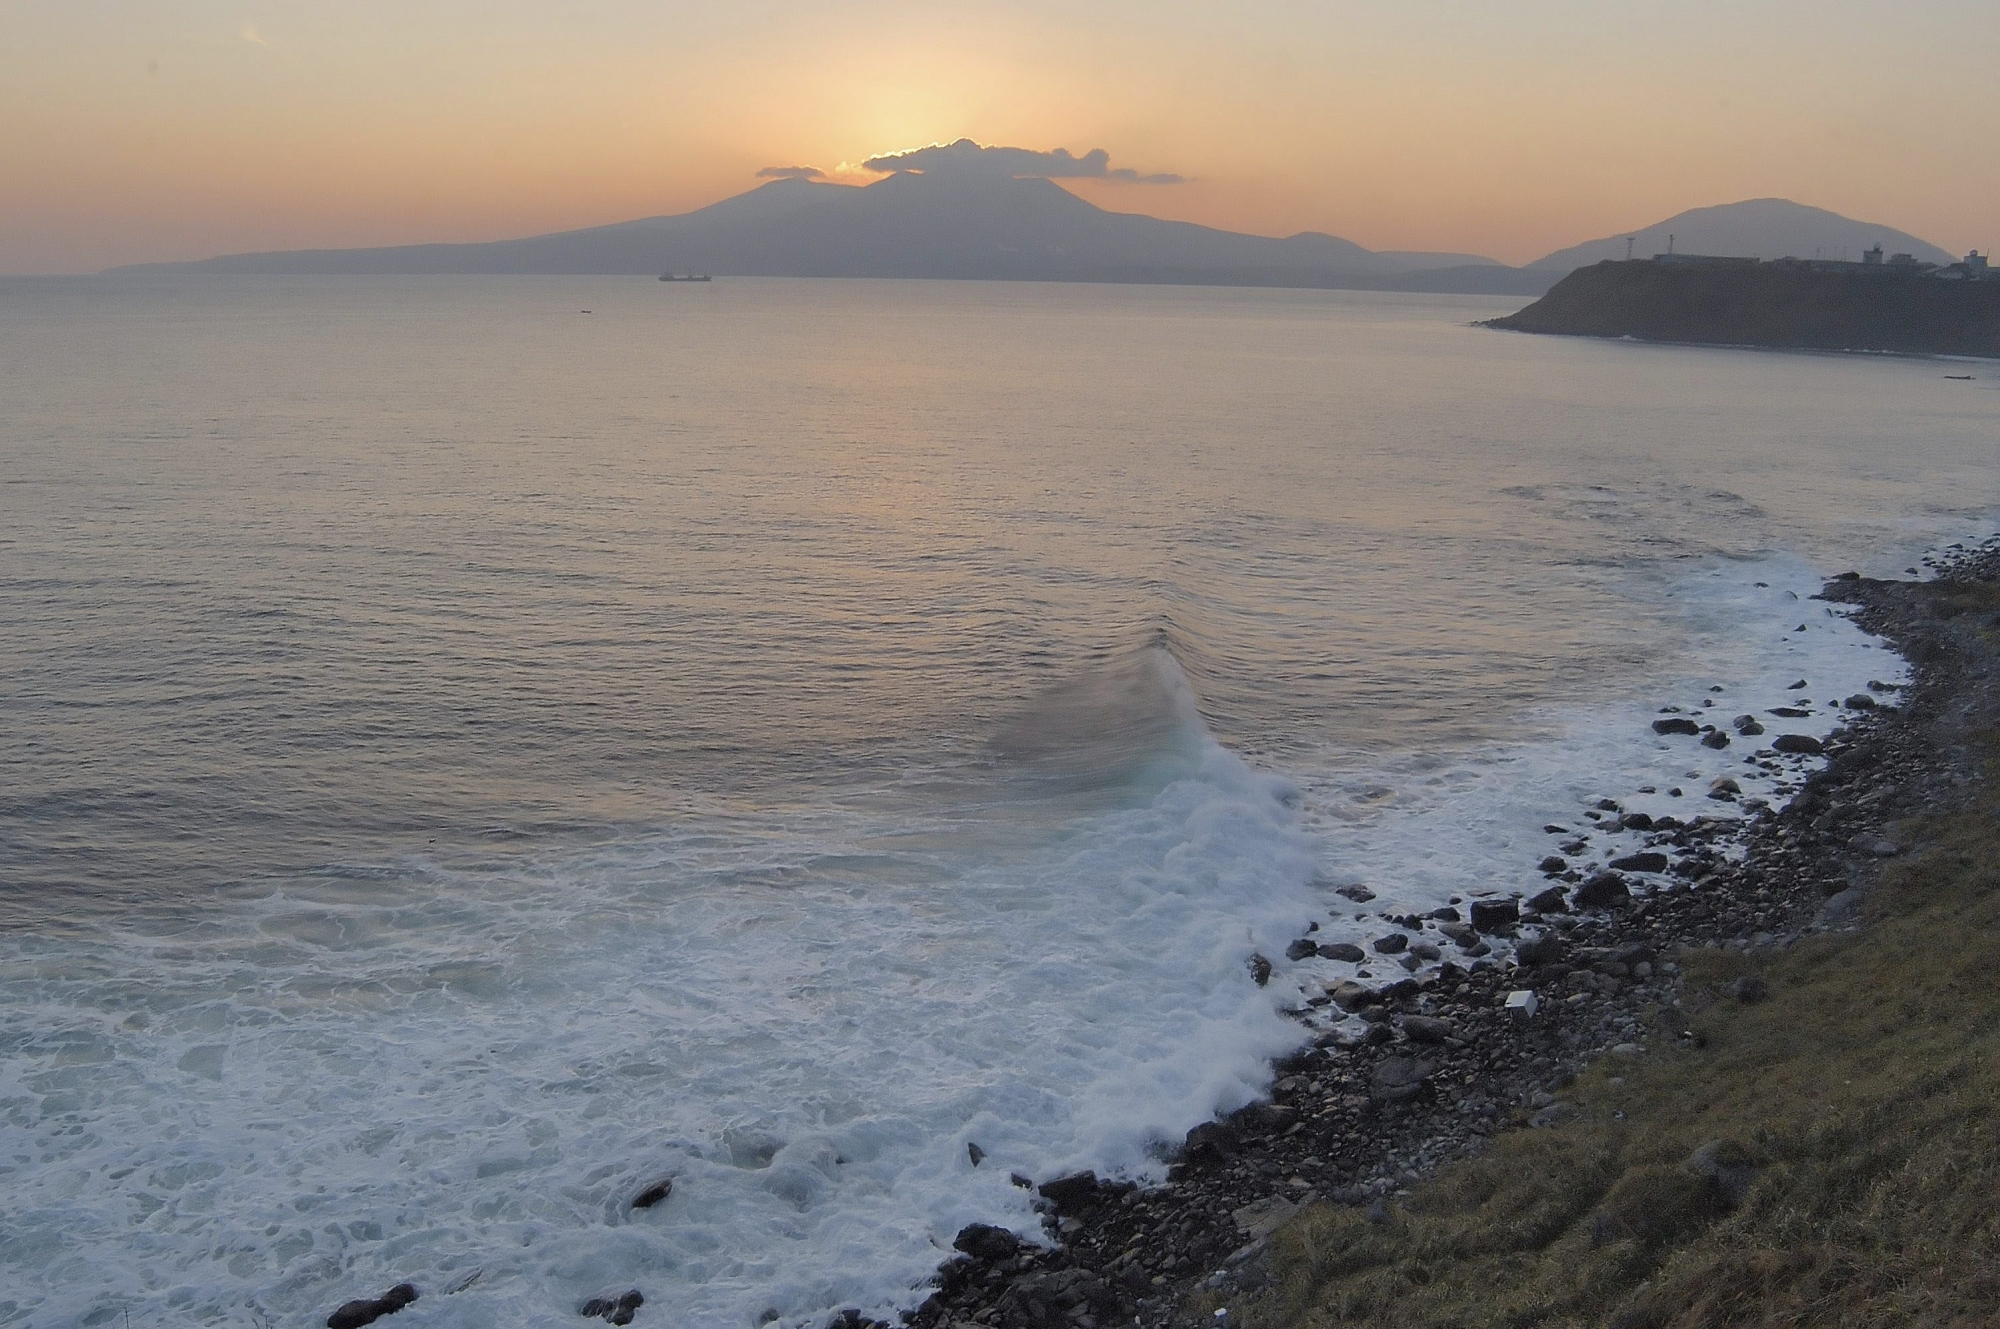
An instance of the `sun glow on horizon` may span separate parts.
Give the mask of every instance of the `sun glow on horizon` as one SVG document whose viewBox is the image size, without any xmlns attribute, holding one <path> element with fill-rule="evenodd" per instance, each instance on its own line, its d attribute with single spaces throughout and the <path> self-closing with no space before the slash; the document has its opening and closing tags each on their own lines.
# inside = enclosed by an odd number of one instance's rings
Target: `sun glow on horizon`
<svg viewBox="0 0 2000 1329">
<path fill-rule="evenodd" d="M 1371 247 L 1476 252 L 1515 262 L 1697 206 L 1776 195 L 1897 226 L 1955 250 L 1996 247 L 2000 172 L 1965 169 L 1990 155 L 1984 126 L 2000 122 L 2000 88 L 1981 54 L 2000 46 L 2000 11 L 1955 0 L 1919 0 L 1891 24 L 1860 3 L 1754 0 L 1734 11 L 1727 45 L 1638 12 L 1562 0 L 1391 11 L 1354 0 L 1304 10 L 1286 0 L 1251 0 L 1234 12 L 1155 10 L 1120 1 L 946 14 L 886 0 L 827 7 L 768 0 L 743 13 L 603 0 L 585 18 L 519 0 L 493 0 L 473 28 L 444 0 L 363 0 L 337 9 L 295 0 L 262 0 L 252 16 L 195 8 L 45 7 L 1 17 L 0 271 L 64 271 L 254 249 L 494 239 L 691 210 L 745 189 L 761 167 L 812 165 L 843 185 L 881 179 L 865 162 L 969 139 L 1039 152 L 1105 150 L 1117 179 L 1065 178 L 1064 187 L 1117 208 L 1270 235 L 1325 231 Z M 1182 180 L 1135 195 L 1130 182 Z"/>
</svg>

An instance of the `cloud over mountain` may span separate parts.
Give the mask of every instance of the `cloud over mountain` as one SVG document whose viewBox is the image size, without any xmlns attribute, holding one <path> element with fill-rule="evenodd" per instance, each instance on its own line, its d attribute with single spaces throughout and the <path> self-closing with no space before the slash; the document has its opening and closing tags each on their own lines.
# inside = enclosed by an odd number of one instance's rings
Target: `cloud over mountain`
<svg viewBox="0 0 2000 1329">
<path fill-rule="evenodd" d="M 815 179 L 823 177 L 826 173 L 819 168 L 810 166 L 766 166 L 756 173 L 757 178 L 786 179 Z"/>
<path fill-rule="evenodd" d="M 966 137 L 949 144 L 937 144 L 874 157 L 862 163 L 865 169 L 877 172 L 916 171 L 928 174 L 986 175 L 1019 178 L 1066 178 L 1099 179 L 1118 183 L 1177 184 L 1184 178 L 1172 173 L 1142 174 L 1131 168 L 1110 168 L 1108 151 L 1096 148 L 1078 157 L 1061 148 L 1046 152 L 1007 146 L 985 146 Z"/>
</svg>

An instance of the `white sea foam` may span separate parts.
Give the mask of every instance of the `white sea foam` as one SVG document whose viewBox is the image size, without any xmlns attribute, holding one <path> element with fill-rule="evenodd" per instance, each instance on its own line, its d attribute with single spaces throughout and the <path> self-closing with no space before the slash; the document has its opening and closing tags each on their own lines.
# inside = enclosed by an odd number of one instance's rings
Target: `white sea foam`
<svg viewBox="0 0 2000 1329">
<path fill-rule="evenodd" d="M 1673 588 L 1688 606 L 1688 650 L 1645 697 L 1523 718 L 1524 741 L 1476 753 L 1432 754 L 1303 780 L 1307 798 L 1215 745 L 1168 688 L 1177 724 L 1153 735 L 1124 798 L 1051 828 L 1030 818 L 1008 843 L 1004 811 L 889 820 L 860 813 L 705 814 L 622 845 L 519 870 L 448 873 L 424 866 L 326 873 L 162 927 L 7 938 L 0 946 L 0 1325 L 188 1323 L 315 1322 L 335 1303 L 410 1279 L 425 1293 L 398 1324 L 469 1326 L 553 1321 L 588 1296 L 637 1286 L 677 1324 L 813 1323 L 840 1305 L 882 1314 L 913 1301 L 960 1225 L 977 1220 L 1039 1230 L 1015 1171 L 1039 1180 L 1079 1168 L 1158 1178 L 1162 1147 L 1202 1120 L 1261 1094 L 1270 1060 L 1305 1033 L 1280 1010 L 1327 961 L 1289 967 L 1259 990 L 1244 965 L 1253 950 L 1274 957 L 1313 918 L 1333 937 L 1380 932 L 1326 886 L 1364 879 L 1382 895 L 1368 912 L 1431 907 L 1455 895 L 1530 887 L 1550 819 L 1572 825 L 1602 795 L 1659 812 L 1728 812 L 1700 795 L 1720 772 L 1776 795 L 1741 743 L 1719 753 L 1650 731 L 1659 705 L 1762 715 L 1772 731 L 1824 732 L 1839 718 L 1824 702 L 1901 675 L 1896 659 L 1809 595 L 1818 579 L 1802 565 L 1779 561 L 1714 566 Z M 1817 715 L 1788 723 L 1767 715 L 1801 676 Z M 666 1175 L 672 1198 L 641 1214 L 625 1202 Z"/>
</svg>

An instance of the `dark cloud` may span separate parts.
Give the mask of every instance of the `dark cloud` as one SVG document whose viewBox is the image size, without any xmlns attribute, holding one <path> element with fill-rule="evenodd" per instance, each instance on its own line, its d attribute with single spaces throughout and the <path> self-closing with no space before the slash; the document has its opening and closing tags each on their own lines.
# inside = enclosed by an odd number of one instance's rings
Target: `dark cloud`
<svg viewBox="0 0 2000 1329">
<path fill-rule="evenodd" d="M 1141 174 L 1129 168 L 1110 168 L 1108 152 L 1096 148 L 1078 157 L 1061 148 L 1046 152 L 1013 147 L 981 145 L 970 139 L 961 139 L 950 144 L 937 144 L 871 158 L 862 164 L 867 170 L 879 172 L 910 170 L 931 174 L 953 174 L 1019 177 L 1100 179 L 1118 183 L 1173 184 L 1182 182 L 1183 177 L 1167 173 Z"/>
<path fill-rule="evenodd" d="M 810 166 L 771 166 L 760 169 L 756 174 L 758 178 L 788 179 L 813 179 L 823 177 L 826 173 L 819 168 Z"/>
</svg>

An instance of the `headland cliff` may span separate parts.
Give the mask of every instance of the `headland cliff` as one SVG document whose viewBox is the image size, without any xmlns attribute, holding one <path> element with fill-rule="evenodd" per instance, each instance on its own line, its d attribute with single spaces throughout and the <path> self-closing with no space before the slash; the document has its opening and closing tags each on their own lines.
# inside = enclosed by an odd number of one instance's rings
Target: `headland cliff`
<svg viewBox="0 0 2000 1329">
<path fill-rule="evenodd" d="M 1487 326 L 1520 331 L 1671 342 L 1804 349 L 2000 357 L 2000 276 L 1976 256 L 1946 268 L 1906 261 L 1881 262 L 1878 254 L 1859 264 L 1786 259 L 1769 261 L 1673 256 L 1600 263 L 1574 271 L 1533 304 Z"/>
</svg>

